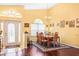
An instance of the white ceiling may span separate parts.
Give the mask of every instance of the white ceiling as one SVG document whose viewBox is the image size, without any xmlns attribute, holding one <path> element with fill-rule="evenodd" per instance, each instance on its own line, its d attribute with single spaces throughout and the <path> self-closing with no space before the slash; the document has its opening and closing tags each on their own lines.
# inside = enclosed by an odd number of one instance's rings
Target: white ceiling
<svg viewBox="0 0 79 59">
<path fill-rule="evenodd" d="M 55 3 L 23 3 L 25 4 L 21 3 L 4 3 L 6 4 L 2 3 L 2 4 L 0 2 L 0 5 L 22 5 L 25 7 L 23 8 L 28 10 L 39 9 L 48 9 L 54 6 L 55 5 L 57 4 Z"/>
<path fill-rule="evenodd" d="M 46 4 L 40 3 L 33 3 L 29 4 L 24 4 L 24 8 L 27 9 L 31 10 L 36 9 L 48 9 L 54 6 L 56 3 L 44 3 Z"/>
</svg>

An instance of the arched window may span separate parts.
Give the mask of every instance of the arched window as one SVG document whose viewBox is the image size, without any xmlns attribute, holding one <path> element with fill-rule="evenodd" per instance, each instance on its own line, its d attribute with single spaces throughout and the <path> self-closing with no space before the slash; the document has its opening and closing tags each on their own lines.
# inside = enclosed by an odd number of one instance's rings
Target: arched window
<svg viewBox="0 0 79 59">
<path fill-rule="evenodd" d="M 0 11 L 0 16 L 4 16 L 11 17 L 15 17 L 22 18 L 22 16 L 17 10 L 11 9 L 10 10 L 6 10 Z"/>
<path fill-rule="evenodd" d="M 43 20 L 38 19 L 37 18 L 33 24 L 31 24 L 31 35 L 36 36 L 36 32 L 40 32 L 38 33 L 43 32 L 43 34 L 45 30 L 45 26 L 42 21 Z"/>
</svg>

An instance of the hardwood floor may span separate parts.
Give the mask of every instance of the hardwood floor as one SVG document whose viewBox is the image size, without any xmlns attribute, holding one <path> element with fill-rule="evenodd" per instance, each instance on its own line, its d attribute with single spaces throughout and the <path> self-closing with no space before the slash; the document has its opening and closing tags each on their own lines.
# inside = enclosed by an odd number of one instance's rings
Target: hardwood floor
<svg viewBox="0 0 79 59">
<path fill-rule="evenodd" d="M 57 50 L 47 52 L 43 52 L 36 47 L 34 46 L 32 46 L 27 49 L 25 49 L 25 51 L 24 55 L 33 56 L 79 56 L 79 49 L 73 48 L 68 48 Z"/>
<path fill-rule="evenodd" d="M 4 56 L 79 56 L 79 49 L 73 48 L 69 48 L 58 50 L 46 52 L 43 52 L 38 48 L 32 45 L 33 46 L 31 46 L 26 49 L 21 50 L 20 48 L 8 48 L 7 47 L 6 52 Z"/>
</svg>

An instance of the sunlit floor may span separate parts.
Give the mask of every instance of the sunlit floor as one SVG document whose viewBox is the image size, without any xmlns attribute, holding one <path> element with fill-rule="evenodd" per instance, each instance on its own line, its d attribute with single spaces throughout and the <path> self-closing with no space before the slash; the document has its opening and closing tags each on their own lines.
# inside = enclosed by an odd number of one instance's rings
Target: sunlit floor
<svg viewBox="0 0 79 59">
<path fill-rule="evenodd" d="M 22 54 L 22 52 L 20 48 L 7 48 L 5 54 L 5 56 L 21 56 Z"/>
</svg>

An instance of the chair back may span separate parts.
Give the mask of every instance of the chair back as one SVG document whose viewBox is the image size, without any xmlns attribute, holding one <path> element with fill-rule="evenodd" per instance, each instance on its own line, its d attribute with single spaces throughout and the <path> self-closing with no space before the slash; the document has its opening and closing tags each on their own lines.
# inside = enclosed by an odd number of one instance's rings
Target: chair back
<svg viewBox="0 0 79 59">
<path fill-rule="evenodd" d="M 40 34 L 41 41 L 42 40 L 44 40 L 44 35 L 42 31 Z"/>
<path fill-rule="evenodd" d="M 58 32 L 55 32 L 54 36 L 54 40 L 57 41 L 58 41 L 59 37 Z"/>
</svg>

